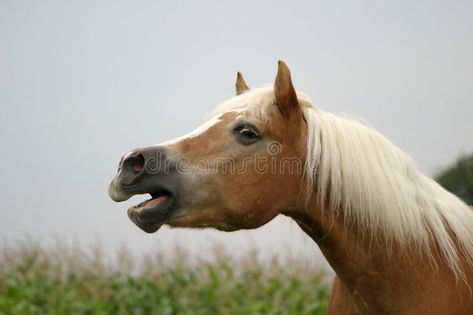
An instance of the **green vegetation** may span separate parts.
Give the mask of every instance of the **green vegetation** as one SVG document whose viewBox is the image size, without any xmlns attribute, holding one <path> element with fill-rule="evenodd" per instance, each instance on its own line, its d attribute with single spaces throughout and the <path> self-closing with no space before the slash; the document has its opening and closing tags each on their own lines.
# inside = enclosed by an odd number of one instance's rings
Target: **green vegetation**
<svg viewBox="0 0 473 315">
<path fill-rule="evenodd" d="M 317 270 L 295 260 L 283 264 L 274 259 L 265 263 L 258 262 L 256 253 L 248 253 L 240 262 L 220 253 L 214 253 L 213 263 L 203 261 L 191 263 L 187 262 L 182 251 L 177 250 L 173 259 L 166 260 L 159 254 L 149 255 L 137 261 L 124 249 L 110 263 L 105 261 L 103 251 L 99 248 L 86 251 L 74 246 L 55 245 L 48 247 L 24 241 L 13 245 L 0 245 L 0 314 L 149 314 L 326 314 L 329 287 L 325 277 Z"/>
<path fill-rule="evenodd" d="M 467 204 L 473 205 L 473 154 L 468 156 L 464 156 L 460 158 L 451 166 L 446 169 L 438 175 L 436 177 L 437 180 L 443 187 L 462 198 Z"/>
</svg>

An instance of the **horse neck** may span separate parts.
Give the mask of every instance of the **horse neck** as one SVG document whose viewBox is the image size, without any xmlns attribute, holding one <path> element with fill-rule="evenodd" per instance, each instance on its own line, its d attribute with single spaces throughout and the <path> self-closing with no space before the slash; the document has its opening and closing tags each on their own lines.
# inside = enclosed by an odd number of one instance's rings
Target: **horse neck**
<svg viewBox="0 0 473 315">
<path fill-rule="evenodd" d="M 306 234 L 308 234 L 318 245 L 327 260 L 339 277 L 348 283 L 356 282 L 356 278 L 361 274 L 366 273 L 372 274 L 375 272 L 371 267 L 379 264 L 372 259 L 382 260 L 384 255 L 380 255 L 374 252 L 378 247 L 373 245 L 378 238 L 367 237 L 361 233 L 355 224 L 346 225 L 342 216 L 343 215 L 335 216 L 327 209 L 323 210 L 319 207 L 317 202 L 309 203 L 306 211 L 287 213 L 293 218 Z"/>
<path fill-rule="evenodd" d="M 363 313 L 369 313 L 364 307 L 369 304 L 371 311 L 376 310 L 376 306 L 382 305 L 377 311 L 384 313 L 386 305 L 381 301 L 398 301 L 412 298 L 411 293 L 424 294 L 418 292 L 434 292 L 431 294 L 439 294 L 447 289 L 454 292 L 464 285 L 446 264 L 439 253 L 438 248 L 434 245 L 432 251 L 433 261 L 416 249 L 401 250 L 395 243 L 387 246 L 384 234 L 370 235 L 360 229 L 356 222 L 345 223 L 342 210 L 338 216 L 334 216 L 331 211 L 321 209 L 317 201 L 310 201 L 305 211 L 296 211 L 286 214 L 292 217 L 298 224 L 318 245 L 327 260 L 336 273 L 341 282 L 347 298 L 351 303 Z M 473 274 L 467 272 L 468 281 L 473 280 Z M 466 267 L 464 260 L 461 264 Z M 397 308 L 396 303 L 392 307 Z M 465 290 L 466 294 L 471 291 Z"/>
</svg>

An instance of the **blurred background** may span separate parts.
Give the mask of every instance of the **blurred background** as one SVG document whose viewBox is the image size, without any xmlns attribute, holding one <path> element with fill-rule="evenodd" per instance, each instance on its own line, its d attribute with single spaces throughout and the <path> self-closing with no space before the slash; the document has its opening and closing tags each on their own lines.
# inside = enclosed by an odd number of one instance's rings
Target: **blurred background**
<svg viewBox="0 0 473 315">
<path fill-rule="evenodd" d="M 117 205 L 107 197 L 107 187 L 116 170 L 120 156 L 130 149 L 159 143 L 187 133 L 200 125 L 215 106 L 233 96 L 236 71 L 242 71 L 249 86 L 273 84 L 279 58 L 291 67 L 295 87 L 310 96 L 316 105 L 326 111 L 352 116 L 378 130 L 411 155 L 424 173 L 433 176 L 460 156 L 473 152 L 473 1 L 467 1 L 197 1 L 1 1 L 0 5 L 0 242 L 10 243 L 29 235 L 32 239 L 44 242 L 57 239 L 88 245 L 99 243 L 111 253 L 124 246 L 137 256 L 152 250 L 165 255 L 174 251 L 177 243 L 191 257 L 203 257 L 219 242 L 235 257 L 253 248 L 262 256 L 298 257 L 307 258 L 321 268 L 328 268 L 316 247 L 290 219 L 280 218 L 257 230 L 227 233 L 210 230 L 162 229 L 150 235 L 144 233 L 127 219 L 126 208 L 143 200 L 141 196 Z"/>
</svg>

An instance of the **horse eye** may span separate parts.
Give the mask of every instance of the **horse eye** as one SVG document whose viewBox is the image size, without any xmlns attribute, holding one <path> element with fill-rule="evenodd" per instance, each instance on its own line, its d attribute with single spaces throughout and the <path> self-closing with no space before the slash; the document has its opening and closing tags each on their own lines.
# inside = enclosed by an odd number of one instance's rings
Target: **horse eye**
<svg viewBox="0 0 473 315">
<path fill-rule="evenodd" d="M 258 136 L 258 134 L 257 134 L 252 130 L 248 128 L 245 128 L 240 131 L 240 134 L 246 137 L 253 138 L 257 138 Z"/>
<path fill-rule="evenodd" d="M 244 124 L 234 129 L 234 134 L 238 135 L 238 140 L 244 144 L 246 145 L 251 144 L 258 140 L 260 137 L 259 133 L 255 130 L 255 128 L 246 124 Z"/>
</svg>

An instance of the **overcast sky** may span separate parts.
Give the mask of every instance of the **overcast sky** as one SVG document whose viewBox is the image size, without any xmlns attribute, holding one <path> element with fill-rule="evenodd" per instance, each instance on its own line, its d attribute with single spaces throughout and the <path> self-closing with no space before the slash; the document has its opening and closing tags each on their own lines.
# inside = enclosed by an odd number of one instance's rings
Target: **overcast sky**
<svg viewBox="0 0 473 315">
<path fill-rule="evenodd" d="M 165 251 L 166 245 L 178 240 L 202 251 L 211 239 L 219 239 L 237 251 L 254 241 L 258 246 L 281 252 L 290 249 L 312 255 L 315 248 L 288 219 L 280 219 L 259 231 L 232 233 L 163 229 L 152 235 L 146 235 L 127 219 L 126 208 L 144 198 L 135 198 L 123 204 L 115 204 L 106 196 L 107 185 L 114 174 L 121 154 L 133 148 L 158 143 L 185 134 L 201 124 L 216 105 L 233 96 L 236 71 L 241 70 L 250 85 L 272 84 L 279 59 L 285 60 L 291 69 L 296 88 L 307 93 L 322 110 L 357 117 L 389 138 L 414 158 L 423 172 L 432 175 L 462 154 L 473 152 L 473 1 L 241 1 L 1 1 L 0 6 L 0 204 L 0 238 L 14 240 L 25 233 L 42 238 L 53 235 L 86 243 L 99 239 L 109 247 L 124 243 L 139 252 L 157 244 Z"/>
</svg>

